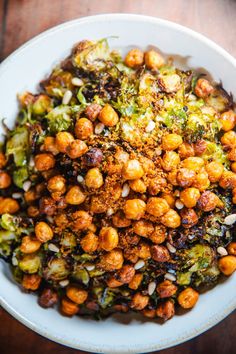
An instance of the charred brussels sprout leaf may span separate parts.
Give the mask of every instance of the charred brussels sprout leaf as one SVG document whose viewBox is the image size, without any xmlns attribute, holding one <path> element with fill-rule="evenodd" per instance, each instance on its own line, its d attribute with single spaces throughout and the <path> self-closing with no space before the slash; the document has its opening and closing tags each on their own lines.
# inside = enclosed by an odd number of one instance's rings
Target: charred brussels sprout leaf
<svg viewBox="0 0 236 354">
<path fill-rule="evenodd" d="M 28 131 L 26 127 L 18 127 L 13 132 L 12 130 L 11 135 L 7 142 L 6 147 L 6 155 L 8 156 L 13 155 L 14 159 L 15 165 L 19 167 L 25 166 L 27 162 L 27 155 L 29 147 L 29 136 Z"/>
<path fill-rule="evenodd" d="M 114 292 L 107 288 L 96 287 L 95 289 L 94 287 L 94 293 L 97 298 L 98 304 L 102 307 L 100 308 L 105 309 L 111 306 L 113 302 L 114 296 Z"/>
<path fill-rule="evenodd" d="M 19 168 L 14 171 L 13 174 L 13 181 L 16 186 L 20 188 L 24 187 L 23 186 L 24 181 L 26 181 L 28 177 L 28 170 L 26 166 Z"/>
<path fill-rule="evenodd" d="M 48 279 L 56 281 L 59 281 L 64 279 L 69 275 L 69 271 L 68 266 L 65 260 L 61 259 L 54 258 L 48 262 L 47 268 L 44 271 L 44 276 Z"/>
<path fill-rule="evenodd" d="M 23 257 L 19 262 L 19 267 L 23 272 L 31 274 L 36 273 L 39 269 L 41 265 L 41 261 L 39 256 L 35 254 L 31 254 Z"/>
<path fill-rule="evenodd" d="M 87 270 L 83 268 L 77 267 L 76 267 L 75 271 L 73 273 L 73 278 L 78 281 L 81 282 L 85 285 L 86 285 L 90 282 L 89 281 L 90 278 Z"/>
<path fill-rule="evenodd" d="M 72 123 L 72 119 L 70 115 L 71 114 L 71 110 L 69 106 L 66 106 L 62 105 L 55 108 L 48 113 L 46 117 L 47 118 L 49 127 L 50 133 L 56 133 L 61 131 L 65 131 L 69 129 Z"/>
</svg>

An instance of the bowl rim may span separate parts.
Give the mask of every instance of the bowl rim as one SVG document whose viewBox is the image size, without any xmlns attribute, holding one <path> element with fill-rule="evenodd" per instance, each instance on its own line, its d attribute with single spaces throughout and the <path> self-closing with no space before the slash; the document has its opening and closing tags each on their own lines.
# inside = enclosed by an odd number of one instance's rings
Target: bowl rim
<svg viewBox="0 0 236 354">
<path fill-rule="evenodd" d="M 229 315 L 232 311 L 236 309 L 236 298 L 234 297 L 230 303 L 230 305 L 226 305 L 220 313 L 209 318 L 208 322 L 200 324 L 200 326 L 193 331 L 187 332 L 182 336 L 171 341 L 152 344 L 145 344 L 141 347 L 137 348 L 135 346 L 129 347 L 120 346 L 116 349 L 105 345 L 98 347 L 89 343 L 81 341 L 77 344 L 72 342 L 69 342 L 58 336 L 47 332 L 32 321 L 19 313 L 15 308 L 7 303 L 6 299 L 3 299 L 0 293 L 0 305 L 11 315 L 21 323 L 38 334 L 48 339 L 58 343 L 75 349 L 99 353 L 105 352 L 106 353 L 144 353 L 164 349 L 178 345 L 196 337 L 216 325 Z M 8 64 L 20 55 L 23 51 L 39 41 L 60 31 L 65 28 L 69 28 L 84 23 L 95 23 L 110 19 L 118 20 L 124 20 L 143 22 L 147 22 L 155 24 L 160 24 L 189 35 L 194 38 L 199 40 L 220 54 L 236 68 L 236 59 L 224 49 L 217 44 L 212 40 L 201 34 L 187 27 L 174 22 L 156 17 L 145 15 L 129 13 L 107 13 L 83 17 L 64 22 L 58 25 L 52 27 L 35 36 L 27 41 L 14 51 L 5 59 L 0 64 L 0 76 L 7 68 Z"/>
</svg>

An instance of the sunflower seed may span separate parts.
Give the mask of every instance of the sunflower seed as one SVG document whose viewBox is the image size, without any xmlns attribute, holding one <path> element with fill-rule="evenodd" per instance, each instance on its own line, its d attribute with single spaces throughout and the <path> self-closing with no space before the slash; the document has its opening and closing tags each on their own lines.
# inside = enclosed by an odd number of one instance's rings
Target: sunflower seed
<svg viewBox="0 0 236 354">
<path fill-rule="evenodd" d="M 114 214 L 114 210 L 111 208 L 108 209 L 106 214 L 108 215 L 106 216 L 110 216 Z"/>
<path fill-rule="evenodd" d="M 51 243 L 48 245 L 48 249 L 53 252 L 58 253 L 60 251 L 58 247 L 55 245 Z"/>
<path fill-rule="evenodd" d="M 89 271 L 91 271 L 95 269 L 95 265 L 93 265 L 88 264 L 84 266 L 86 267 L 85 268 Z"/>
<path fill-rule="evenodd" d="M 129 185 L 126 183 L 123 185 L 121 196 L 123 197 L 127 197 L 129 195 L 130 189 Z"/>
<path fill-rule="evenodd" d="M 167 273 L 164 275 L 164 277 L 166 280 L 175 281 L 176 279 L 176 278 L 173 274 Z"/>
<path fill-rule="evenodd" d="M 153 281 L 149 283 L 148 288 L 148 295 L 150 295 L 151 296 L 154 292 L 156 288 L 156 283 Z"/>
<path fill-rule="evenodd" d="M 12 264 L 13 266 L 17 266 L 18 265 L 18 261 L 16 257 L 14 255 L 12 258 Z"/>
<path fill-rule="evenodd" d="M 175 253 L 176 252 L 176 248 L 168 242 L 167 241 L 166 245 L 168 249 L 171 253 Z"/>
<path fill-rule="evenodd" d="M 138 262 L 134 265 L 134 269 L 137 270 L 142 268 L 143 266 L 144 268 L 145 262 L 142 260 L 141 260 L 137 261 Z"/>
<path fill-rule="evenodd" d="M 220 246 L 217 248 L 217 250 L 218 254 L 222 256 L 224 256 L 228 255 L 228 253 L 226 249 L 224 247 Z"/>
<path fill-rule="evenodd" d="M 12 196 L 12 198 L 17 199 L 18 199 L 22 198 L 22 194 L 20 193 L 13 193 Z"/>
<path fill-rule="evenodd" d="M 231 225 L 235 223 L 236 221 L 236 214 L 231 214 L 227 216 L 224 220 L 224 224 L 229 225 Z"/>
<path fill-rule="evenodd" d="M 76 77 L 72 78 L 71 82 L 74 86 L 78 86 L 78 87 L 83 85 L 84 84 L 82 80 L 79 78 Z"/>
<path fill-rule="evenodd" d="M 147 133 L 152 131 L 155 127 L 155 122 L 152 120 L 150 120 L 147 125 L 145 130 Z"/>
<path fill-rule="evenodd" d="M 105 127 L 106 126 L 102 123 L 98 123 L 95 127 L 94 131 L 96 135 L 97 134 L 101 134 L 103 130 Z"/>
<path fill-rule="evenodd" d="M 63 280 L 59 282 L 59 284 L 61 287 L 65 287 L 69 284 L 69 280 Z"/>
<path fill-rule="evenodd" d="M 77 180 L 79 183 L 83 183 L 84 181 L 84 180 L 83 176 L 79 175 L 77 176 Z"/>
<path fill-rule="evenodd" d="M 30 188 L 31 186 L 31 182 L 27 180 L 27 182 L 26 180 L 23 184 L 23 189 L 26 193 Z"/>
<path fill-rule="evenodd" d="M 62 101 L 63 106 L 64 105 L 68 105 L 73 95 L 71 91 L 70 90 L 66 90 L 68 91 L 65 91 Z"/>
<path fill-rule="evenodd" d="M 176 208 L 180 210 L 184 207 L 184 204 L 179 200 L 178 199 L 175 203 Z"/>
</svg>

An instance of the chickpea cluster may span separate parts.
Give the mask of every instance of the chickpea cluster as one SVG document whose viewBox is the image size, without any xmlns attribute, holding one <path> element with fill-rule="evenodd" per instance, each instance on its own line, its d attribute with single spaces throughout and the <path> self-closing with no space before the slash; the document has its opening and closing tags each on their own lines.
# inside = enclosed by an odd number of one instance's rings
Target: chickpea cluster
<svg viewBox="0 0 236 354">
<path fill-rule="evenodd" d="M 226 157 L 223 162 L 217 155 L 207 156 L 210 141 L 203 136 L 195 140 L 181 132 L 168 126 L 158 127 L 153 120 L 143 130 L 144 135 L 151 134 L 144 144 L 130 144 L 121 133 L 122 119 L 128 119 L 115 103 L 117 97 L 114 92 L 117 79 L 108 90 L 109 80 L 102 89 L 96 87 L 98 81 L 102 84 L 104 76 L 95 82 L 92 89 L 102 95 L 91 99 L 91 93 L 88 88 L 92 75 L 87 65 L 80 79 L 76 65 L 81 65 L 80 56 L 92 43 L 83 41 L 74 48 L 70 57 L 62 63 L 59 72 L 53 72 L 49 78 L 42 83 L 43 91 L 40 95 L 24 94 L 19 97 L 22 109 L 30 106 L 37 123 L 31 126 L 31 130 L 37 128 L 42 136 L 34 145 L 31 131 L 31 143 L 29 176 L 20 187 L 15 185 L 14 159 L 6 152 L 0 152 L 0 215 L 10 214 L 19 218 L 23 230 L 28 226 L 29 232 L 22 231 L 17 240 L 18 246 L 13 256 L 15 269 L 20 269 L 20 281 L 24 291 L 39 291 L 39 305 L 48 308 L 59 302 L 61 313 L 67 316 L 102 313 L 106 315 L 115 312 L 138 311 L 148 318 L 159 317 L 165 321 L 174 316 L 176 305 L 188 310 L 196 305 L 201 290 L 192 282 L 182 284 L 178 277 L 182 265 L 178 251 L 189 249 L 196 244 L 207 245 L 204 220 L 217 213 L 223 217 L 224 244 L 211 245 L 212 249 L 211 256 L 219 272 L 229 277 L 236 269 L 236 244 L 233 240 L 231 233 L 235 221 L 236 187 L 236 116 L 232 106 L 214 113 L 219 125 L 218 145 Z M 123 63 L 137 81 L 142 70 L 158 83 L 161 100 L 149 103 L 156 110 L 165 97 L 173 97 L 182 87 L 180 74 L 176 72 L 168 76 L 164 69 L 168 63 L 162 54 L 153 49 L 144 52 L 137 48 L 130 50 Z M 209 80 L 199 77 L 191 94 L 195 101 L 204 102 L 205 111 L 209 112 L 213 109 L 209 101 L 216 88 Z M 59 108 L 72 108 L 70 125 L 57 130 L 50 129 L 50 123 L 45 127 L 45 119 L 52 116 L 52 112 L 60 101 Z M 79 105 L 77 101 L 83 81 L 87 80 L 83 91 L 87 102 Z M 186 92 L 186 103 L 189 98 L 190 92 Z M 198 238 L 198 227 L 202 233 Z M 67 110 L 63 117 L 67 120 Z"/>
</svg>

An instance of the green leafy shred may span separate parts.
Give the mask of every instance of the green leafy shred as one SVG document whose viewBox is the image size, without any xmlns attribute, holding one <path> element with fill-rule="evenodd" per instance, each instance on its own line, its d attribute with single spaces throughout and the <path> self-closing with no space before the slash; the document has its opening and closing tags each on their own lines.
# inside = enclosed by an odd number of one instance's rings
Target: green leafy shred
<svg viewBox="0 0 236 354">
<path fill-rule="evenodd" d="M 27 163 L 27 157 L 29 146 L 29 137 L 28 130 L 26 127 L 22 126 L 23 127 L 18 127 L 14 130 L 11 133 L 11 135 L 7 141 L 6 148 L 6 156 L 8 157 L 13 154 L 15 164 L 17 167 L 21 167 L 26 165 Z"/>
<path fill-rule="evenodd" d="M 52 110 L 46 115 L 46 119 L 48 120 L 48 124 L 50 133 L 55 133 L 68 130 L 72 124 L 71 111 L 70 107 L 65 105 L 61 105 L 56 107 Z"/>
</svg>

